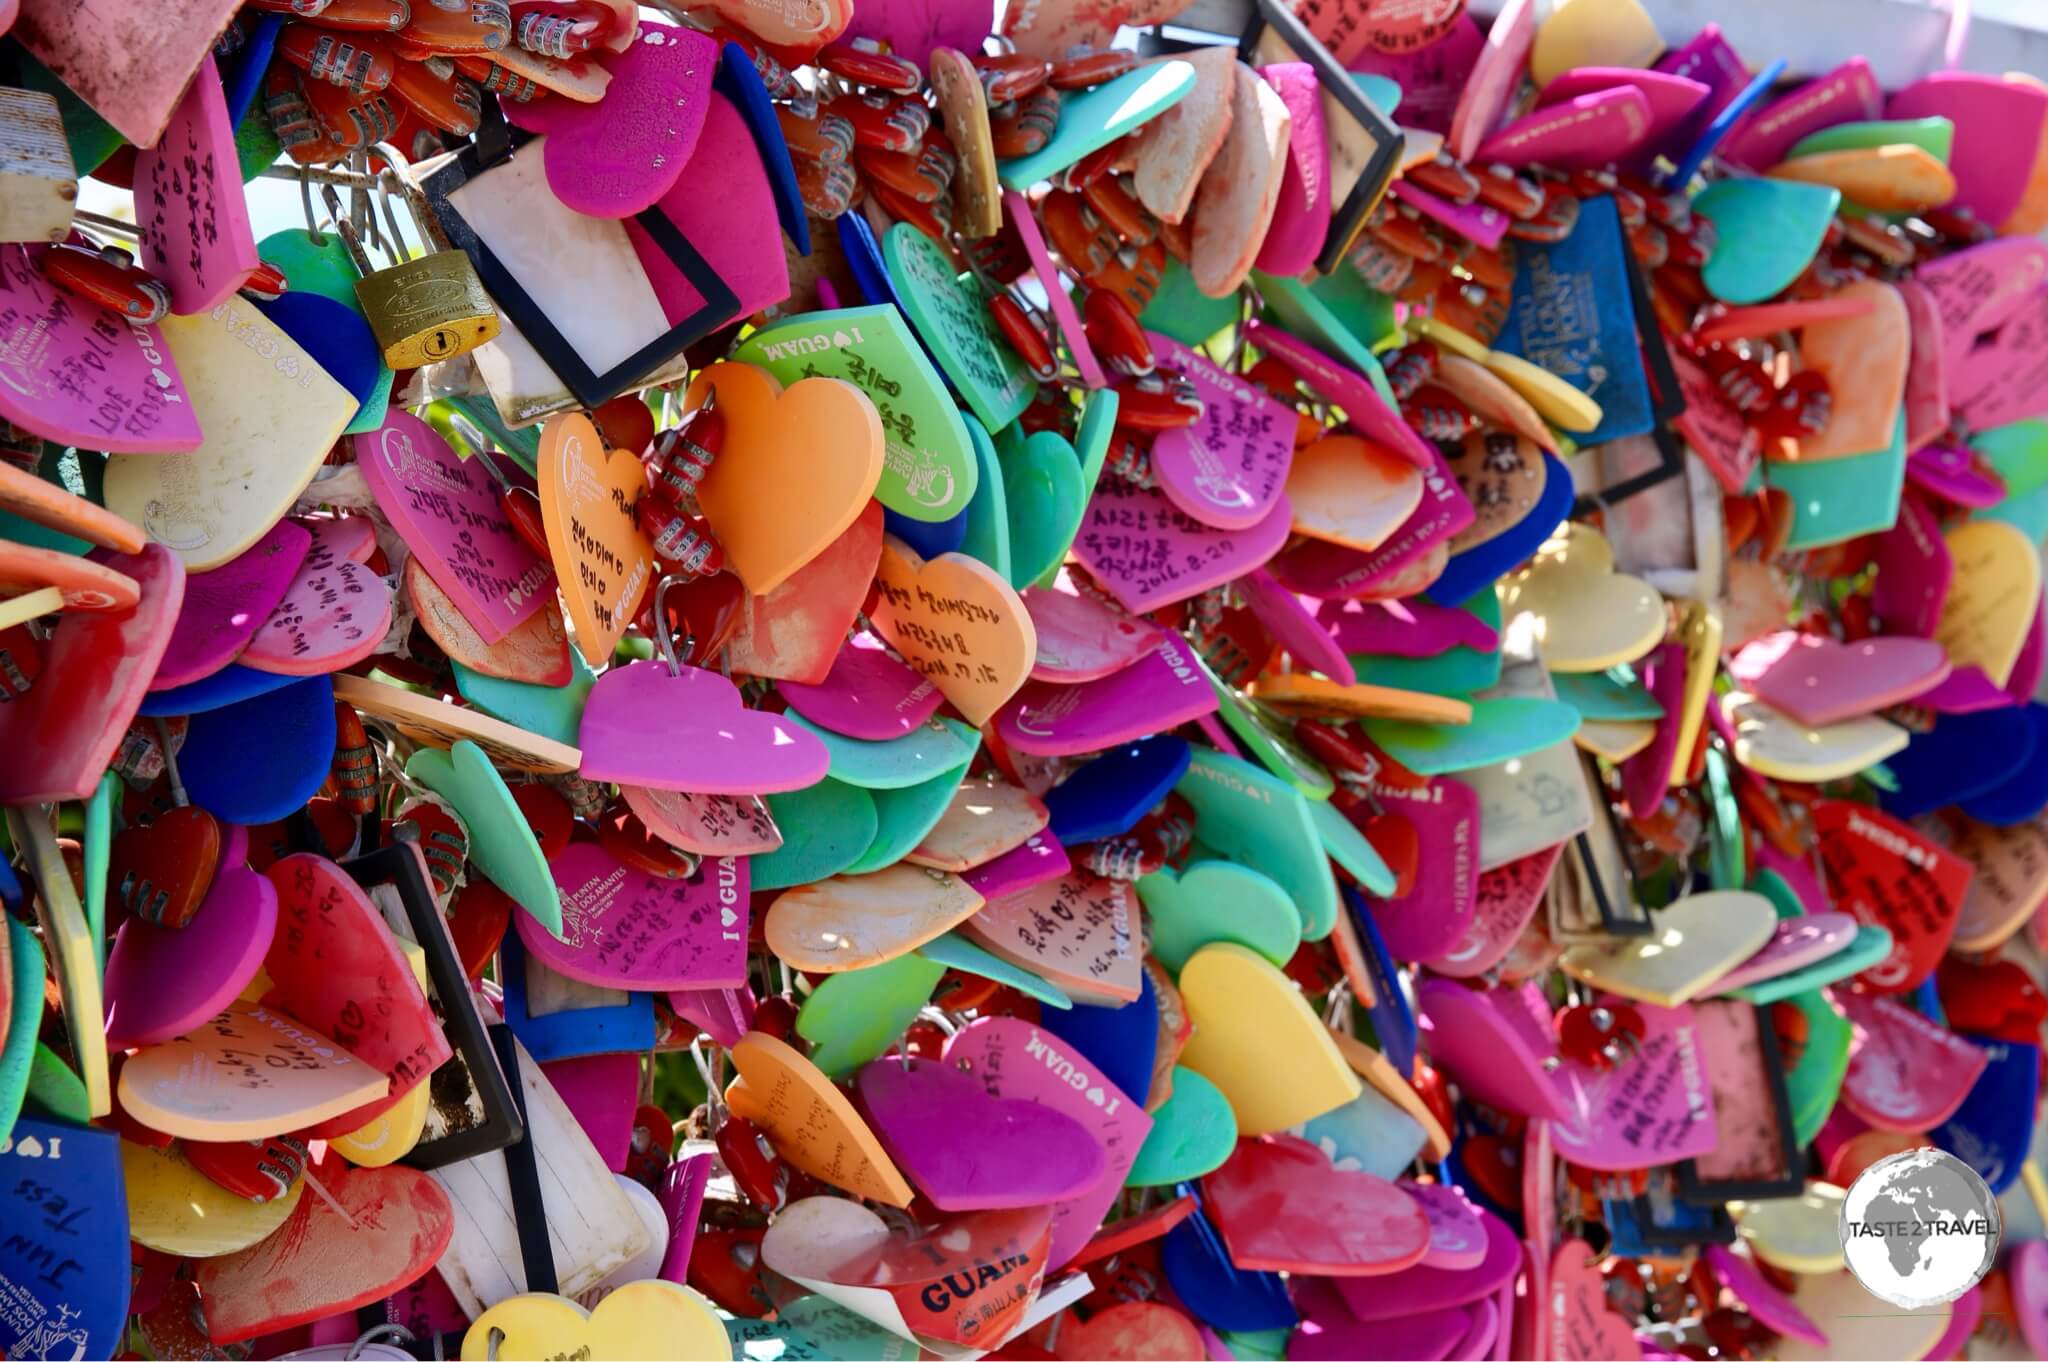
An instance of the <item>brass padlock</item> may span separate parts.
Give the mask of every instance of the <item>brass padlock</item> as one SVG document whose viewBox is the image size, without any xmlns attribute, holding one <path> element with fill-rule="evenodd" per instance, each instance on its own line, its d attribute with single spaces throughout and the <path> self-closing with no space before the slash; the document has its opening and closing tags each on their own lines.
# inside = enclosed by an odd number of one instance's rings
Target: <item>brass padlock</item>
<svg viewBox="0 0 2048 1362">
<path fill-rule="evenodd" d="M 397 262 L 381 270 L 373 269 L 356 230 L 339 210 L 338 199 L 332 202 L 339 231 L 362 277 L 355 282 L 356 295 L 388 367 L 398 371 L 456 357 L 496 337 L 501 329 L 499 314 L 467 255 L 450 247 L 417 185 L 408 177 L 406 161 L 390 144 L 378 143 L 374 151 L 386 159 L 405 198 L 427 254 L 412 258 L 392 223 L 387 249 Z"/>
</svg>

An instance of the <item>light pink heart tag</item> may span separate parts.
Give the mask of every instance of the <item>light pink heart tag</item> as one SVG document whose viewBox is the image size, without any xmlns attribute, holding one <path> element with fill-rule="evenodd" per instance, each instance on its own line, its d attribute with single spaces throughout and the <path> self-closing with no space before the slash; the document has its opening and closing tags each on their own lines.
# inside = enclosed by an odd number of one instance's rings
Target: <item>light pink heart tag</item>
<svg viewBox="0 0 2048 1362">
<path fill-rule="evenodd" d="M 167 928 L 132 915 L 122 924 L 108 957 L 104 988 L 108 1045 L 115 1051 L 170 1041 L 202 1024 L 233 1000 L 254 977 L 270 947 L 277 919 L 277 896 L 271 881 L 223 855 L 223 865 L 196 914 L 184 928 Z"/>
<path fill-rule="evenodd" d="M 1459 646 L 1489 653 L 1499 648 L 1499 632 L 1470 611 L 1435 604 L 1420 596 L 1403 600 L 1379 602 L 1323 601 L 1317 618 L 1343 652 L 1402 658 L 1433 657 Z"/>
<path fill-rule="evenodd" d="M 2042 605 L 2037 605 L 2018 657 L 2004 690 L 2015 702 L 2024 704 L 2033 698 L 2042 678 L 2044 666 L 2048 666 L 2048 617 Z"/>
<path fill-rule="evenodd" d="M 1184 640 L 1164 634 L 1153 651 L 1135 663 L 1103 679 L 1070 686 L 1029 681 L 997 716 L 998 733 L 1008 747 L 1033 754 L 1059 756 L 1094 752 L 1153 733 L 1164 732 L 1218 709 L 1214 688 L 1194 662 Z"/>
<path fill-rule="evenodd" d="M 575 212 L 598 218 L 626 218 L 652 207 L 672 189 L 691 160 L 704 129 L 720 52 L 719 41 L 696 30 L 643 22 L 632 46 L 623 54 L 605 54 L 602 64 L 613 74 L 602 101 L 587 105 L 553 93 L 508 108 L 507 117 L 518 126 L 546 135 L 545 162 L 549 185 L 559 200 Z"/>
<path fill-rule="evenodd" d="M 944 1061 L 979 1081 L 989 1096 L 1038 1102 L 1075 1119 L 1104 1150 L 1104 1178 L 1085 1193 L 1054 1203 L 1048 1270 L 1057 1270 L 1077 1254 L 1100 1225 L 1101 1217 L 1115 1200 L 1153 1123 L 1139 1099 L 1123 1093 L 1090 1061 L 1063 1040 L 1017 1018 L 998 1016 L 972 1022 L 947 1042 Z"/>
<path fill-rule="evenodd" d="M 1952 668 L 1944 647 L 1929 639 L 1902 635 L 1874 637 L 1847 644 L 1829 638 L 1785 630 L 1751 642 L 1733 656 L 1728 671 L 1751 694 L 1809 727 L 1819 728 L 1870 714 L 1912 699 L 1944 681 Z"/>
<path fill-rule="evenodd" d="M 1906 308 L 1911 341 L 1904 399 L 1907 423 L 1907 445 L 1909 454 L 1948 434 L 1951 426 L 1951 409 L 1947 374 L 1949 361 L 1943 325 L 1933 294 L 1912 279 L 1900 279 L 1895 285 Z"/>
<path fill-rule="evenodd" d="M 1605 1070 L 1566 1057 L 1556 1073 L 1569 1093 L 1570 1118 L 1553 1124 L 1550 1134 L 1560 1155 L 1575 1164 L 1599 1171 L 1623 1171 L 1676 1162 L 1712 1151 L 1718 1143 L 1712 1091 L 1705 1077 L 1704 1062 L 1690 1006 L 1671 1009 L 1636 1004 L 1646 1031 L 1638 1047 Z"/>
<path fill-rule="evenodd" d="M 1997 230 L 2012 214 L 2026 192 L 2048 112 L 2048 93 L 2028 84 L 1973 72 L 1938 72 L 1891 95 L 1883 116 L 1892 119 L 1914 119 L 1932 116 L 1948 117 L 1955 125 L 1954 147 L 1949 166 L 1957 182 L 1957 192 L 1946 207 L 1968 210 Z M 1876 113 L 1851 113 L 1844 120 L 1874 118 Z"/>
<path fill-rule="evenodd" d="M 1542 1308 L 1544 1314 L 1546 1347 L 1533 1354 L 1566 1362 L 1638 1362 L 1644 1352 L 1626 1319 L 1610 1307 L 1605 1282 L 1590 1248 L 1583 1240 L 1571 1239 L 1559 1247 L 1551 1258 Z M 1533 1242 L 1533 1253 L 1546 1241 Z"/>
<path fill-rule="evenodd" d="M 1429 447 L 1435 470 L 1425 476 L 1421 503 L 1399 530 L 1367 554 L 1329 541 L 1306 539 L 1273 558 L 1270 569 L 1276 579 L 1296 593 L 1325 600 L 1357 598 L 1378 592 L 1397 582 L 1474 521 L 1474 510 L 1439 452 Z M 1399 594 L 1411 594 L 1421 587 L 1410 586 Z"/>
<path fill-rule="evenodd" d="M 1432 1061 L 1460 1084 L 1469 1098 L 1515 1113 L 1558 1122 L 1571 1119 L 1570 1093 L 1556 1075 L 1547 1070 L 1546 1062 L 1557 1058 L 1556 1043 L 1550 1029 L 1550 1010 L 1534 984 L 1476 991 L 1450 979 L 1428 978 L 1417 989 L 1417 1003 Z"/>
<path fill-rule="evenodd" d="M 1226 531 L 1194 520 L 1172 504 L 1163 493 L 1107 477 L 1098 484 L 1074 544 L 1074 552 L 1093 577 L 1127 609 L 1140 613 L 1191 598 L 1267 563 L 1281 548 L 1291 533 L 1292 508 L 1283 492 L 1263 520 L 1244 530 Z"/>
<path fill-rule="evenodd" d="M 1949 1118 L 1958 1108 L 1989 1061 L 1989 1052 L 1898 1002 L 1837 988 L 1829 993 L 1856 1029 L 1841 1092 L 1842 1101 L 1851 1112 L 1876 1129 L 1924 1133 Z"/>
<path fill-rule="evenodd" d="M 216 673 L 237 658 L 283 599 L 312 546 L 312 536 L 296 523 L 286 520 L 274 524 L 261 540 L 233 560 L 212 571 L 188 575 L 184 601 L 150 689 L 159 690 L 185 685 Z"/>
<path fill-rule="evenodd" d="M 1485 44 L 1462 88 L 1451 123 L 1447 147 L 1454 158 L 1467 162 L 1493 131 L 1521 79 L 1536 32 L 1535 0 L 1507 0 L 1487 32 Z"/>
<path fill-rule="evenodd" d="M 670 990 L 666 996 L 669 1005 L 679 1018 L 701 1028 L 717 1044 L 731 1049 L 750 1029 L 757 1004 L 749 986 L 744 983 L 733 988 Z"/>
<path fill-rule="evenodd" d="M 1711 987 L 1709 996 L 1720 996 L 1739 988 L 1780 976 L 1830 956 L 1847 947 L 1855 939 L 1858 923 L 1853 915 L 1842 913 L 1820 913 L 1779 921 L 1771 938 L 1750 958 L 1727 972 Z"/>
<path fill-rule="evenodd" d="M 561 894 L 562 936 L 558 939 L 529 914 L 518 914 L 520 939 L 532 955 L 563 976 L 600 986 L 648 992 L 737 987 L 746 984 L 749 874 L 746 857 L 706 859 L 689 879 L 662 879 L 621 863 L 594 842 L 574 842 L 553 859 L 549 870 Z"/>
<path fill-rule="evenodd" d="M 1153 465 L 1161 490 L 1174 505 L 1204 525 L 1239 531 L 1261 523 L 1281 498 L 1294 453 L 1295 412 L 1239 376 L 1227 372 L 1165 335 L 1148 331 L 1159 366 L 1189 378 L 1203 402 L 1203 417 L 1192 425 L 1159 434 L 1152 448 Z"/>
<path fill-rule="evenodd" d="M 1007 219 L 1024 247 L 1033 269 L 1043 287 L 1056 324 L 1072 355 L 1083 383 L 1091 389 L 1108 386 L 1108 379 L 1094 354 L 1081 319 L 1050 255 L 1038 222 L 1027 199 L 1019 192 L 1011 189 L 1002 196 Z"/>
<path fill-rule="evenodd" d="M 1035 834 L 1023 844 L 988 862 L 962 873 L 961 879 L 988 903 L 1066 876 L 1072 868 L 1070 855 L 1050 829 Z"/>
<path fill-rule="evenodd" d="M 1433 446 L 1412 428 L 1365 377 L 1309 343 L 1256 317 L 1245 326 L 1247 342 L 1279 359 L 1320 395 L 1344 409 L 1355 432 L 1426 472 L 1444 466 Z M 1466 521 L 1449 532 L 1453 535 L 1471 521 L 1469 505 Z"/>
<path fill-rule="evenodd" d="M 1567 169 L 1592 169 L 1628 157 L 1645 144 L 1652 129 L 1652 112 L 1649 98 L 1634 86 L 1615 86 L 1537 110 L 1514 122 L 1481 145 L 1477 154 L 1480 161 L 1520 168 L 1539 163 Z"/>
<path fill-rule="evenodd" d="M 621 792 L 629 807 L 651 833 L 671 845 L 699 856 L 745 856 L 773 851 L 782 845 L 783 837 L 762 801 L 750 796 L 705 795 L 622 784 Z"/>
<path fill-rule="evenodd" d="M 1034 681 L 1071 685 L 1099 679 L 1125 668 L 1154 649 L 1163 633 L 1156 626 L 1092 596 L 1068 589 L 1069 580 L 1063 570 L 1059 585 L 1051 588 L 1032 587 L 1021 594 L 1035 628 L 1038 649 L 1031 676 Z"/>
<path fill-rule="evenodd" d="M 1919 264 L 1908 283 L 1931 301 L 1945 358 L 1952 364 L 1965 360 L 1980 336 L 2009 320 L 2048 279 L 2048 245 L 2034 237 L 2001 237 Z"/>
<path fill-rule="evenodd" d="M 1921 497 L 1909 491 L 1902 497 L 1897 522 L 1876 539 L 1875 558 L 1878 569 L 1872 592 L 1872 611 L 1891 633 L 1932 639 L 1937 628 L 1954 575 L 1954 563 L 1936 516 Z"/>
<path fill-rule="evenodd" d="M 686 170 L 656 207 L 737 297 L 736 316 L 748 316 L 790 296 L 790 282 L 773 188 L 747 123 L 730 99 L 715 90 L 710 92 L 709 111 Z M 704 299 L 671 257 L 636 218 L 622 223 L 667 319 L 678 326 L 702 310 Z M 700 192 L 703 185 L 718 185 L 716 195 Z"/>
<path fill-rule="evenodd" d="M 1539 94 L 1535 107 L 1545 108 L 1588 94 L 1624 86 L 1634 88 L 1644 95 L 1650 109 L 1650 128 L 1644 142 L 1653 147 L 1658 145 L 1707 101 L 1712 92 L 1708 85 L 1686 77 L 1662 71 L 1622 67 L 1584 67 L 1568 71 L 1550 81 Z"/>
<path fill-rule="evenodd" d="M 357 465 L 385 517 L 487 645 L 499 642 L 553 599 L 555 577 L 551 565 L 520 540 L 500 506 L 497 486 L 476 459 L 460 460 L 437 430 L 395 406 L 379 429 L 352 438 Z"/>
<path fill-rule="evenodd" d="M 315 533 L 305 556 L 283 596 L 237 659 L 245 666 L 276 674 L 311 676 L 343 670 L 381 648 L 391 624 L 394 603 L 391 585 L 368 566 L 337 555 L 321 534 Z"/>
<path fill-rule="evenodd" d="M 1288 165 L 1283 173 L 1277 209 L 1256 260 L 1256 267 L 1269 274 L 1292 277 L 1310 268 L 1323 247 L 1330 225 L 1330 157 L 1319 86 L 1314 67 L 1304 61 L 1267 65 L 1258 69 L 1262 78 L 1277 92 L 1292 118 Z"/>
<path fill-rule="evenodd" d="M 2048 287 L 2031 294 L 2018 312 L 1949 369 L 1951 402 L 1971 429 L 1990 429 L 2048 411 L 2048 358 L 2043 358 L 2048 349 Z"/>
<path fill-rule="evenodd" d="M 1657 722 L 1656 733 L 1648 747 L 1621 762 L 1622 788 L 1632 816 L 1645 819 L 1659 807 L 1668 788 L 1677 752 L 1685 683 L 1686 649 L 1678 642 L 1660 644 L 1638 668 L 1644 688 L 1659 702 L 1665 712 Z"/>
<path fill-rule="evenodd" d="M 1978 667 L 1967 666 L 1953 670 L 1945 681 L 1916 698 L 1916 703 L 1938 714 L 1967 714 L 2010 705 L 2014 697 L 1991 683 L 1988 676 Z"/>
<path fill-rule="evenodd" d="M 586 779 L 706 794 L 761 795 L 809 787 L 828 774 L 830 756 L 821 739 L 779 716 L 745 709 L 738 688 L 726 677 L 691 666 L 672 676 L 664 662 L 644 661 L 610 669 L 592 687 L 580 722 L 581 772 Z"/>
<path fill-rule="evenodd" d="M 1908 483 L 1959 506 L 1972 509 L 1989 508 L 2004 500 L 2008 493 L 2003 480 L 1990 470 L 1979 466 L 1970 450 L 1957 445 L 1936 443 L 1913 451 L 1908 458 L 1905 471 Z"/>
<path fill-rule="evenodd" d="M 825 681 L 814 685 L 784 679 L 776 688 L 800 715 L 824 728 L 862 741 L 887 741 L 917 730 L 939 707 L 943 700 L 934 684 L 894 657 L 868 634 L 851 637 L 841 648 Z"/>
<path fill-rule="evenodd" d="M 1417 845 L 1415 880 L 1405 897 L 1382 900 L 1368 897 L 1368 907 L 1391 955 L 1401 960 L 1430 960 L 1456 950 L 1473 931 L 1483 877 L 1479 870 L 1480 802 L 1476 791 L 1456 779 L 1443 776 L 1416 790 L 1379 789 L 1378 796 L 1391 814 L 1406 819 L 1414 829 Z"/>
<path fill-rule="evenodd" d="M 1478 200 L 1468 204 L 1456 204 L 1419 187 L 1403 178 L 1394 182 L 1391 191 L 1394 196 L 1432 220 L 1488 250 L 1497 249 L 1513 220 L 1509 215 Z"/>
<path fill-rule="evenodd" d="M 232 295 L 260 262 L 240 178 L 235 130 L 214 58 L 209 54 L 199 67 L 155 145 L 138 151 L 132 178 L 142 267 L 169 287 L 172 312 L 188 315 L 208 310 Z"/>
<path fill-rule="evenodd" d="M 0 248 L 0 417 L 36 435 L 63 444 L 120 453 L 191 452 L 204 438 L 173 358 L 157 326 L 141 324 L 51 285 L 42 272 L 49 248 L 7 244 Z"/>
<path fill-rule="evenodd" d="M 1452 1271 L 1463 1271 L 1480 1266 L 1486 1258 L 1489 1236 L 1483 1212 L 1472 1204 L 1456 1189 L 1440 1183 L 1419 1183 L 1402 1179 L 1397 1185 L 1421 1206 L 1430 1225 L 1430 1245 L 1418 1267 Z"/>
<path fill-rule="evenodd" d="M 1843 123 L 1874 120 L 1881 116 L 1884 96 L 1866 59 L 1857 55 L 1826 75 L 1749 115 L 1723 142 L 1719 154 L 1725 160 L 1754 171 L 1766 171 L 1782 162 L 1795 143 L 1809 134 Z"/>
<path fill-rule="evenodd" d="M 1717 1278 L 1756 1319 L 1775 1332 L 1811 1343 L 1825 1345 L 1828 1337 L 1787 1295 L 1769 1282 L 1751 1259 L 1721 1244 L 1708 1244 L 1705 1249 L 1705 1255 Z"/>
<path fill-rule="evenodd" d="M 1284 587 L 1263 567 L 1238 580 L 1238 589 L 1246 604 L 1279 645 L 1289 653 L 1297 665 L 1320 673 L 1347 686 L 1356 682 L 1355 671 L 1344 651 L 1319 623 L 1307 604 Z"/>
<path fill-rule="evenodd" d="M 317 541 L 324 543 L 335 556 L 359 563 L 369 563 L 377 553 L 376 520 L 367 513 L 332 515 L 322 513 L 295 517 L 293 522 L 314 535 Z"/>
<path fill-rule="evenodd" d="M 1560 843 L 1481 873 L 1476 884 L 1474 909 L 1467 927 L 1444 953 L 1426 961 L 1431 969 L 1453 978 L 1475 978 L 1496 966 L 1514 949 L 1540 905 L 1563 847 Z"/>
</svg>

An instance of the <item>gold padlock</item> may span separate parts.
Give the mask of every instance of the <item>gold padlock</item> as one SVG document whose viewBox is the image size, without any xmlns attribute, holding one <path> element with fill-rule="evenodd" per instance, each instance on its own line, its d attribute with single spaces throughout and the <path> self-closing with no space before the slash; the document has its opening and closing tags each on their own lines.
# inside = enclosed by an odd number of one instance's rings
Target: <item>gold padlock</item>
<svg viewBox="0 0 2048 1362">
<path fill-rule="evenodd" d="M 378 143 L 375 149 L 391 166 L 388 178 L 398 182 L 427 253 L 414 259 L 407 250 L 394 222 L 386 235 L 395 263 L 381 270 L 373 269 L 356 231 L 328 190 L 339 231 L 361 276 L 355 283 L 357 297 L 387 366 L 398 371 L 452 358 L 490 341 L 502 329 L 498 312 L 467 255 L 450 247 L 417 185 L 410 180 L 405 159 L 387 143 Z M 387 223 L 391 221 L 388 198 L 385 203 Z"/>
</svg>

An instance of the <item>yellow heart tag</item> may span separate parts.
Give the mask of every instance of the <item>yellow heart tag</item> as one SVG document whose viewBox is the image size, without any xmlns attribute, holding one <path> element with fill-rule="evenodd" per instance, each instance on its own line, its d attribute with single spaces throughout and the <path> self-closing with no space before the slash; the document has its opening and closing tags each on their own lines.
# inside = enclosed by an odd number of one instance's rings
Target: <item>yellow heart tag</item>
<svg viewBox="0 0 2048 1362">
<path fill-rule="evenodd" d="M 1571 947 L 1559 958 L 1559 966 L 1577 980 L 1659 1007 L 1676 1007 L 1705 992 L 1716 980 L 1755 953 L 1773 934 L 1778 918 L 1768 898 L 1744 891 L 1714 891 L 1687 895 L 1658 913 L 1652 935 Z"/>
<path fill-rule="evenodd" d="M 2036 610 L 2040 607 L 2042 570 L 2038 550 L 2023 531 L 2002 521 L 1979 520 L 1964 523 L 1944 536 L 1954 564 L 1954 577 L 1934 634 L 1955 667 L 1974 665 L 1982 669 L 1993 685 L 2002 688 L 2010 678 Z"/>
<path fill-rule="evenodd" d="M 1664 638 L 1667 614 L 1660 593 L 1638 578 L 1615 573 L 1612 550 L 1599 532 L 1569 521 L 1540 548 L 1530 566 L 1505 578 L 1501 592 L 1502 629 L 1532 628 L 1534 641 L 1550 671 L 1573 673 L 1600 671 L 1642 658 Z"/>
<path fill-rule="evenodd" d="M 618 1286 L 591 1311 L 562 1296 L 546 1293 L 521 1294 L 493 1305 L 473 1322 L 464 1337 L 461 1354 L 464 1361 L 578 1358 L 616 1359 L 620 1362 L 658 1362 L 673 1358 L 704 1359 L 708 1362 L 729 1362 L 733 1355 L 728 1335 L 711 1302 L 691 1288 L 654 1277 Z"/>
<path fill-rule="evenodd" d="M 1222 1091 L 1236 1114 L 1239 1134 L 1245 1138 L 1285 1130 L 1350 1102 L 1362 1093 L 1362 1085 L 1329 1033 L 1289 978 L 1258 953 L 1236 943 L 1220 942 L 1205 946 L 1189 960 L 1177 981 L 1195 1030 L 1181 1056 L 1181 1065 L 1204 1075 Z"/>
<path fill-rule="evenodd" d="M 1907 731 L 1876 716 L 1864 716 L 1814 729 L 1742 692 L 1732 692 L 1722 699 L 1722 712 L 1736 732 L 1734 754 L 1739 765 L 1774 780 L 1812 784 L 1846 778 L 1902 750 L 1910 739 Z"/>
<path fill-rule="evenodd" d="M 1017 592 L 993 568 L 961 553 L 949 552 L 927 561 L 896 537 L 886 535 L 876 575 L 879 597 L 872 619 L 873 626 L 975 726 L 985 725 L 1028 679 L 1036 659 L 1037 637 L 1033 620 Z"/>
<path fill-rule="evenodd" d="M 193 1168 L 176 1146 L 158 1150 L 124 1139 L 120 1145 L 131 1237 L 146 1247 L 178 1257 L 209 1258 L 236 1252 L 270 1236 L 292 1213 L 305 1189 L 303 1179 L 295 1180 L 283 1196 L 268 1202 L 254 1202 L 227 1190 Z"/>
</svg>

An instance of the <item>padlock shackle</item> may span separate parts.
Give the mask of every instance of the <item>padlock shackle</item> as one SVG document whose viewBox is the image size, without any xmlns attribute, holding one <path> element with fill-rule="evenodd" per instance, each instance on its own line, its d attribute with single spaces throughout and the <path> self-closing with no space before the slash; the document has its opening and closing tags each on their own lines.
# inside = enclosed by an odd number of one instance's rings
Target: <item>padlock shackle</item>
<svg viewBox="0 0 2048 1362">
<path fill-rule="evenodd" d="M 421 188 L 412 178 L 410 162 L 389 142 L 378 142 L 370 150 L 386 159 L 387 171 L 376 178 L 381 189 L 387 177 L 396 183 L 410 210 L 426 253 L 453 250 Z"/>
</svg>

